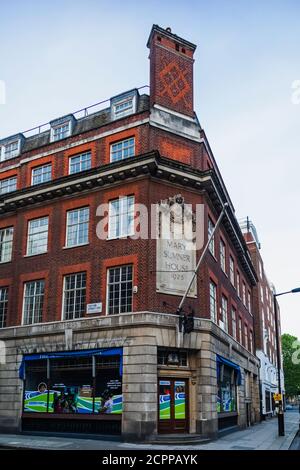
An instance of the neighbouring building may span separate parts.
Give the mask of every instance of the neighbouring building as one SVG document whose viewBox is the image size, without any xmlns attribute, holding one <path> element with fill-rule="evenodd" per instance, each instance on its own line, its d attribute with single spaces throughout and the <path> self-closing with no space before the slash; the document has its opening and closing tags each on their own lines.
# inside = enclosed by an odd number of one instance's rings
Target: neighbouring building
<svg viewBox="0 0 300 470">
<path fill-rule="evenodd" d="M 58 118 L 35 132 L 14 135 L 0 141 L 0 339 L 7 352 L 0 366 L 0 429 L 6 432 L 25 430 L 120 434 L 127 440 L 146 439 L 164 433 L 188 433 L 214 437 L 226 427 L 244 427 L 259 420 L 259 362 L 254 349 L 254 317 L 256 313 L 251 297 L 258 278 L 228 193 L 207 139 L 194 111 L 193 98 L 193 69 L 195 45 L 154 24 L 147 45 L 150 50 L 150 95 L 134 89 L 115 96 L 102 106 Z M 184 304 L 183 315 L 195 315 L 192 332 L 180 333 L 177 309 L 202 250 L 180 243 L 174 237 L 167 241 L 162 237 L 164 216 L 174 205 L 180 210 L 170 221 L 173 236 L 179 225 L 181 209 L 195 234 L 207 242 L 225 203 L 229 205 Z M 149 215 L 153 207 L 162 211 L 153 218 Z M 142 221 L 139 217 L 140 207 L 147 208 Z M 135 236 L 144 230 L 147 236 Z M 150 236 L 154 225 L 156 236 Z"/>
<path fill-rule="evenodd" d="M 276 335 L 274 308 L 274 300 L 273 295 L 276 291 L 274 286 L 267 278 L 262 257 L 260 252 L 261 246 L 258 237 L 257 231 L 252 221 L 248 218 L 241 221 L 240 225 L 246 241 L 251 257 L 254 266 L 258 275 L 258 282 L 253 289 L 253 308 L 255 312 L 255 342 L 256 354 L 260 361 L 260 387 L 261 415 L 263 419 L 273 416 L 275 411 L 274 393 L 278 393 L 278 379 L 277 358 Z M 284 376 L 282 368 L 282 355 L 280 352 L 281 358 L 281 385 L 284 399 Z M 281 336 L 280 315 L 280 309 L 277 301 L 279 335 Z"/>
</svg>

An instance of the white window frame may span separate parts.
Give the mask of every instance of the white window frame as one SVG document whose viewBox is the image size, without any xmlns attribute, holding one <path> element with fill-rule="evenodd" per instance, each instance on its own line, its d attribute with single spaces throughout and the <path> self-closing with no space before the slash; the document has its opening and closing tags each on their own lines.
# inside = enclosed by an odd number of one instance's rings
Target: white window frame
<svg viewBox="0 0 300 470">
<path fill-rule="evenodd" d="M 85 171 L 91 169 L 92 165 L 92 155 L 90 150 L 84 152 L 82 152 L 78 154 L 70 156 L 69 159 L 69 175 L 74 174 L 81 173 L 79 172 Z M 78 163 L 80 168 L 78 171 L 71 171 L 72 165 L 72 160 L 74 161 L 75 159 L 79 159 L 79 162 L 75 164 L 77 165 Z M 88 155 L 89 157 L 89 167 L 87 168 L 82 168 L 83 164 L 82 158 Z"/>
<path fill-rule="evenodd" d="M 230 280 L 231 284 L 235 287 L 235 264 L 234 259 L 230 254 L 229 261 L 229 270 Z"/>
<path fill-rule="evenodd" d="M 1 161 L 3 161 L 10 160 L 10 159 L 18 157 L 20 154 L 20 150 L 21 146 L 20 143 L 20 139 L 16 139 L 1 145 Z M 16 144 L 16 148 L 14 150 L 10 150 L 11 153 L 10 156 L 6 156 L 7 150 L 8 147 L 13 145 Z"/>
<path fill-rule="evenodd" d="M 222 321 L 224 325 L 224 329 L 227 333 L 228 331 L 228 301 L 227 297 L 223 294 L 222 293 L 221 304 L 221 309 Z M 226 308 L 224 308 L 225 306 L 226 304 Z"/>
<path fill-rule="evenodd" d="M 253 353 L 253 331 L 251 330 L 249 330 L 249 349 L 250 353 L 254 354 Z"/>
<path fill-rule="evenodd" d="M 232 305 L 231 310 L 231 316 L 232 332 L 232 336 L 236 341 L 237 339 L 237 312 L 236 310 Z"/>
<path fill-rule="evenodd" d="M 0 264 L 4 263 L 11 262 L 12 258 L 13 240 L 14 232 L 14 228 L 15 227 L 11 226 L 9 227 L 1 228 L 0 231 Z M 8 258 L 2 259 L 3 254 L 2 252 L 6 253 L 7 251 L 9 254 Z M 1 240 L 2 236 L 3 233 L 4 239 L 5 240 Z M 6 246 L 6 245 L 8 245 L 8 250 Z"/>
<path fill-rule="evenodd" d="M 129 237 L 134 235 L 134 227 L 135 205 L 135 198 L 134 194 L 129 196 L 123 196 L 113 200 L 109 201 L 109 209 L 108 232 L 108 240 Z M 117 211 L 114 206 L 119 204 L 119 210 Z"/>
<path fill-rule="evenodd" d="M 261 280 L 263 277 L 263 273 L 262 264 L 260 260 L 258 261 L 259 265 L 259 273 Z"/>
<path fill-rule="evenodd" d="M 248 310 L 250 314 L 252 314 L 251 301 L 251 294 L 249 290 L 247 294 L 248 300 L 247 298 L 248 306 Z"/>
<path fill-rule="evenodd" d="M 17 176 L 14 176 L 0 180 L 0 195 L 7 194 L 9 193 L 17 190 Z M 13 183 L 14 189 L 10 189 L 6 191 L 3 191 L 2 184 L 8 182 L 7 187 L 9 188 L 13 185 L 9 183 L 13 180 L 14 181 L 14 185 Z"/>
<path fill-rule="evenodd" d="M 208 239 L 209 239 L 215 227 L 215 226 L 211 218 L 209 216 L 208 219 Z M 214 235 L 209 245 L 209 250 L 211 254 L 215 257 L 215 235 Z"/>
<path fill-rule="evenodd" d="M 237 271 L 236 276 L 236 285 L 237 293 L 239 297 L 240 299 L 241 297 L 241 291 L 240 293 L 241 287 L 241 279 L 239 271 Z"/>
<path fill-rule="evenodd" d="M 260 286 L 260 297 L 262 304 L 264 301 L 264 297 L 263 288 L 264 287 Z"/>
<path fill-rule="evenodd" d="M 51 181 L 52 179 L 52 163 L 48 163 L 35 167 L 36 168 L 32 168 L 31 175 L 31 185 L 34 186 L 38 184 L 40 184 Z M 42 181 L 34 183 L 34 178 L 37 176 L 33 173 L 40 170 L 42 170 L 41 175 L 40 174 L 41 178 Z M 43 180 L 43 176 L 46 174 L 48 174 L 50 173 L 50 178 L 45 180 Z M 50 167 L 50 172 L 48 170 L 45 174 L 44 170 L 49 167 Z"/>
<path fill-rule="evenodd" d="M 32 219 L 28 221 L 27 240 L 27 245 L 26 256 L 34 256 L 42 254 L 47 253 L 48 249 L 49 224 L 49 218 L 50 217 L 46 216 L 45 217 L 35 218 L 37 219 Z M 46 238 L 46 243 L 40 245 L 44 247 L 44 249 L 42 250 L 34 251 L 32 247 L 35 245 L 35 241 L 32 245 L 31 240 L 34 239 L 36 236 L 39 240 L 39 235 L 42 239 Z M 47 221 L 47 223 L 43 224 L 39 224 L 38 227 L 40 230 L 34 233 L 31 233 L 31 231 L 33 224 L 38 222 L 42 222 L 43 221 Z M 46 234 L 45 238 L 44 234 Z"/>
<path fill-rule="evenodd" d="M 209 290 L 210 308 L 210 319 L 215 323 L 217 323 L 217 314 L 218 310 L 217 303 L 217 286 L 215 282 L 214 281 L 210 280 L 209 286 Z M 214 292 L 214 293 L 213 297 L 212 295 L 212 288 Z M 213 316 L 212 313 L 212 305 L 213 307 L 214 305 L 213 312 Z"/>
<path fill-rule="evenodd" d="M 249 349 L 249 339 L 248 330 L 248 326 L 245 322 L 244 324 L 244 346 L 248 351 Z"/>
<path fill-rule="evenodd" d="M 57 142 L 66 138 L 70 137 L 71 133 L 71 120 L 56 124 L 51 127 L 51 142 Z M 57 137 L 56 132 L 59 129 L 65 128 L 63 127 L 68 127 L 67 131 L 63 134 L 67 134 L 65 135 L 64 135 Z"/>
<path fill-rule="evenodd" d="M 110 161 L 111 163 L 124 160 L 128 158 L 132 158 L 135 154 L 135 137 L 131 137 L 124 139 L 117 142 L 114 142 L 110 144 Z M 127 156 L 124 156 L 124 154 L 126 150 L 131 150 L 133 153 Z M 119 158 L 113 159 L 114 155 L 119 154 L 117 153 L 121 152 L 121 157 Z M 120 148 L 116 149 L 117 146 L 120 146 Z"/>
<path fill-rule="evenodd" d="M 8 303 L 9 287 L 7 286 L 1 286 L 0 289 L 0 310 L 2 313 L 0 316 L 0 329 L 5 327 L 7 318 L 8 308 Z M 3 294 L 4 291 L 4 296 Z"/>
<path fill-rule="evenodd" d="M 241 345 L 243 345 L 243 337 L 242 324 L 242 320 L 240 316 L 238 318 L 238 328 L 239 336 L 238 340 Z"/>
<path fill-rule="evenodd" d="M 134 114 L 135 110 L 135 96 L 132 96 L 121 99 L 113 103 L 113 113 L 114 119 L 117 119 L 122 118 L 126 116 Z M 117 109 L 119 108 L 124 108 L 122 109 Z"/>
<path fill-rule="evenodd" d="M 64 321 L 70 321 L 68 320 L 83 318 L 86 311 L 86 307 L 87 303 L 86 304 L 87 282 L 87 274 L 84 270 L 83 272 L 73 273 L 71 273 L 64 275 L 63 280 L 63 290 L 62 305 L 61 320 Z M 75 312 L 76 302 L 74 302 L 73 314 L 72 317 L 67 319 L 65 314 L 66 298 L 66 281 L 69 276 L 75 276 L 75 287 L 74 289 L 70 289 L 67 291 L 73 291 L 74 293 L 74 298 L 76 301 L 76 293 L 79 291 L 85 291 L 84 297 L 85 297 L 84 309 L 81 315 L 79 316 L 75 316 Z M 84 273 L 85 277 L 85 286 L 83 289 L 82 287 L 78 288 L 77 285 L 77 277 L 83 275 Z"/>
<path fill-rule="evenodd" d="M 245 281 L 242 281 L 242 299 L 243 303 L 246 307 L 247 304 L 246 303 L 246 285 Z"/>
<path fill-rule="evenodd" d="M 83 246 L 89 244 L 89 228 L 90 210 L 89 206 L 85 206 L 76 209 L 68 210 L 66 214 L 66 223 L 65 244 L 65 248 L 72 248 L 78 246 Z M 69 244 L 68 230 L 70 226 L 74 226 L 76 225 L 77 227 L 77 233 L 76 237 L 77 243 L 73 244 Z M 83 242 L 78 243 L 79 235 L 79 226 L 84 224 L 88 225 L 87 226 L 87 240 Z M 78 219 L 78 220 L 76 224 L 75 223 L 71 225 L 69 222 L 70 214 L 75 213 L 75 212 L 79 212 Z M 87 210 L 87 220 L 85 220 L 81 222 L 80 219 L 80 213 L 83 212 L 84 211 Z"/>
<path fill-rule="evenodd" d="M 108 316 L 112 315 L 111 316 L 119 314 L 124 314 L 129 313 L 134 310 L 133 309 L 133 303 L 134 271 L 134 265 L 132 264 L 125 264 L 127 265 L 113 266 L 108 268 L 107 271 L 106 292 L 106 315 Z M 131 311 L 121 312 L 121 288 L 120 290 L 118 309 L 118 313 L 109 313 L 109 294 L 110 286 L 109 279 L 110 271 L 114 269 L 119 269 L 120 271 L 120 278 L 121 280 L 122 273 L 122 269 L 127 268 L 127 267 L 131 267 L 132 271 L 131 284 L 132 284 L 131 299 Z M 123 282 L 123 283 L 127 283 L 129 281 L 125 280 L 127 281 L 120 281 L 119 284 Z"/>
<path fill-rule="evenodd" d="M 226 275 L 226 247 L 225 243 L 221 237 L 220 239 L 220 262 L 221 268 Z"/>
<path fill-rule="evenodd" d="M 23 288 L 23 296 L 22 317 L 22 325 L 31 325 L 35 324 L 42 323 L 43 319 L 44 302 L 45 292 L 45 280 L 43 279 L 37 279 L 39 280 L 34 280 L 25 282 Z M 34 284 L 34 295 L 30 296 L 34 299 L 32 319 L 35 320 L 35 312 L 37 308 L 37 296 L 41 297 L 42 295 L 42 309 L 41 309 L 39 321 L 33 321 L 29 323 L 25 323 L 25 310 L 26 298 L 29 297 L 29 296 L 26 296 L 26 292 L 27 286 L 30 284 Z M 37 283 L 41 283 L 42 281 L 43 285 L 43 294 L 36 294 L 37 290 Z"/>
</svg>

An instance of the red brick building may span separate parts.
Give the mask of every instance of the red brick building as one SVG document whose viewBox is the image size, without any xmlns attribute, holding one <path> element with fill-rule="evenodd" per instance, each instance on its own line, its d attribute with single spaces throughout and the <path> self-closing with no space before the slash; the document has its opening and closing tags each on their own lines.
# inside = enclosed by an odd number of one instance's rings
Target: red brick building
<svg viewBox="0 0 300 470">
<path fill-rule="evenodd" d="M 253 289 L 253 307 L 255 311 L 255 344 L 256 354 L 260 361 L 260 378 L 261 412 L 263 418 L 270 417 L 275 414 L 275 403 L 273 397 L 274 393 L 278 393 L 278 381 L 276 335 L 274 305 L 274 300 L 273 295 L 275 291 L 274 285 L 269 281 L 266 274 L 263 260 L 260 251 L 261 247 L 255 226 L 248 218 L 240 223 L 251 257 L 254 266 L 258 275 L 258 281 L 256 285 Z M 279 334 L 281 337 L 280 312 L 278 302 L 277 303 L 277 308 L 279 319 Z M 284 379 L 283 370 L 281 370 L 281 381 L 283 393 L 284 393 Z"/>
<path fill-rule="evenodd" d="M 257 276 L 230 199 L 205 134 L 193 109 L 193 66 L 195 45 L 160 27 L 153 25 L 147 46 L 150 50 L 150 95 L 133 89 L 112 98 L 99 109 L 90 109 L 84 114 L 67 115 L 49 123 L 48 127 L 30 135 L 18 134 L 0 141 L 0 339 L 6 347 L 6 361 L 0 368 L 0 429 L 54 430 L 120 433 L 127 439 L 143 439 L 163 433 L 188 433 L 214 437 L 226 427 L 250 425 L 259 418 L 259 363 L 254 351 L 254 308 L 252 304 L 252 292 L 257 282 Z M 206 243 L 225 203 L 228 207 L 183 308 L 184 315 L 194 312 L 194 327 L 190 334 L 179 332 L 177 309 L 201 251 L 185 252 L 185 245 L 165 245 L 152 235 L 151 207 L 170 206 L 175 203 L 182 207 L 190 205 L 193 218 L 200 206 L 202 217 L 194 233 L 203 234 Z M 141 220 L 138 204 L 147 209 L 146 216 Z M 137 236 L 143 230 L 149 234 L 145 237 Z"/>
</svg>

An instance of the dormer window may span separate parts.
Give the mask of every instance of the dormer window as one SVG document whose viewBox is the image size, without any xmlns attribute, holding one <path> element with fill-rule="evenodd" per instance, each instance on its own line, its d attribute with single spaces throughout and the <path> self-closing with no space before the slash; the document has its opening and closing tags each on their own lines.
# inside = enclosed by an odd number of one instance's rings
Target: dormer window
<svg viewBox="0 0 300 470">
<path fill-rule="evenodd" d="M 53 129 L 53 141 L 55 141 L 60 140 L 69 136 L 70 134 L 70 121 L 69 123 L 58 126 L 54 128 Z"/>
<path fill-rule="evenodd" d="M 133 98 L 131 98 L 119 103 L 115 104 L 114 111 L 115 118 L 119 118 L 133 113 Z"/>
<path fill-rule="evenodd" d="M 136 89 L 131 91 L 127 92 L 117 96 L 111 99 L 111 109 L 112 119 L 117 119 L 122 118 L 128 115 L 134 114 L 136 112 L 138 92 Z"/>
<path fill-rule="evenodd" d="M 50 122 L 51 128 L 51 142 L 55 142 L 66 138 L 72 135 L 72 131 L 74 126 L 75 119 L 73 115 L 69 115 Z"/>
<path fill-rule="evenodd" d="M 19 156 L 21 152 L 21 148 L 24 137 L 22 134 L 17 134 L 17 135 L 4 139 L 0 142 L 0 153 L 1 161 L 3 161 L 11 159 Z"/>
<path fill-rule="evenodd" d="M 4 146 L 4 160 L 6 160 L 18 156 L 19 152 L 19 141 L 14 141 Z"/>
</svg>

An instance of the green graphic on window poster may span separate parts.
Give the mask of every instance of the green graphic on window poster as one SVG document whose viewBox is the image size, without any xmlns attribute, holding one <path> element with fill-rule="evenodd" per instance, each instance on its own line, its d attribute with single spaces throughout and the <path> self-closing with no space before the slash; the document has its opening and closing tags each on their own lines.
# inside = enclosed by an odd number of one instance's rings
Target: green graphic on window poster
<svg viewBox="0 0 300 470">
<path fill-rule="evenodd" d="M 47 412 L 47 391 L 42 393 L 35 391 L 25 391 L 24 408 L 24 412 Z M 99 397 L 95 397 L 95 413 L 118 414 L 122 414 L 122 395 L 115 395 L 105 402 Z M 88 414 L 93 412 L 93 397 L 83 397 L 77 396 L 76 399 L 73 410 L 68 412 L 84 414 Z M 58 391 L 49 391 L 49 406 L 48 413 L 54 413 L 54 398 Z M 61 409 L 55 411 L 61 413 L 66 412 Z"/>
<path fill-rule="evenodd" d="M 171 417 L 171 390 L 170 385 L 171 385 L 170 381 L 161 380 L 159 383 L 160 390 L 159 401 L 159 418 L 162 420 L 170 419 Z"/>
<path fill-rule="evenodd" d="M 175 387 L 175 394 L 174 392 L 175 400 L 175 419 L 185 419 L 186 415 L 185 404 L 185 382 L 180 381 L 176 381 L 174 385 Z"/>
<path fill-rule="evenodd" d="M 24 411 L 37 412 L 47 412 L 47 391 L 42 393 L 41 393 L 37 391 L 27 391 L 25 392 L 24 403 Z"/>
</svg>

